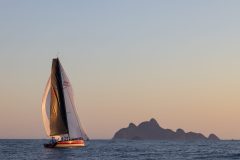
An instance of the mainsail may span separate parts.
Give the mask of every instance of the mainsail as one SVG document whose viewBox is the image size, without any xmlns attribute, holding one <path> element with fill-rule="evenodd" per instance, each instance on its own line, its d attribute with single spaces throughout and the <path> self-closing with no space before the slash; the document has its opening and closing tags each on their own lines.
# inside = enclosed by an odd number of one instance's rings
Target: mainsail
<svg viewBox="0 0 240 160">
<path fill-rule="evenodd" d="M 61 74 L 59 60 L 57 59 L 53 59 L 52 65 L 51 80 L 51 96 L 50 115 L 50 135 L 53 136 L 57 135 L 68 134 L 69 133 L 67 119 L 65 102 L 63 90 L 62 81 L 62 76 Z"/>
<path fill-rule="evenodd" d="M 73 97 L 73 93 L 71 85 L 69 80 L 61 64 L 60 63 L 58 58 L 55 59 L 53 59 L 52 66 L 52 71 L 45 90 L 42 103 L 42 113 L 45 129 L 48 136 L 63 136 L 67 134 L 70 139 L 82 137 L 85 141 L 88 137 L 80 124 L 75 107 L 76 106 Z"/>
</svg>

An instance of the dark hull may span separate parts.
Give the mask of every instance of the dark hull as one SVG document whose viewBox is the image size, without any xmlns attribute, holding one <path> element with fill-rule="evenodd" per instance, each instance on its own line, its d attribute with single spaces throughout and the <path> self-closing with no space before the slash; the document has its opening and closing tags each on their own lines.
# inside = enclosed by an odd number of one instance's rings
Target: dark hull
<svg viewBox="0 0 240 160">
<path fill-rule="evenodd" d="M 49 144 L 44 144 L 44 147 L 47 148 L 54 148 L 55 147 L 57 143 L 47 143 Z"/>
</svg>

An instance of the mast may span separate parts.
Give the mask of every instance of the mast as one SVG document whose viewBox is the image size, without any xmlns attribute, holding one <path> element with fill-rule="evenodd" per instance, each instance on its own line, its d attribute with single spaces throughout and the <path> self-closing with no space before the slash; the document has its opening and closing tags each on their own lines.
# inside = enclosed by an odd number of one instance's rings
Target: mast
<svg viewBox="0 0 240 160">
<path fill-rule="evenodd" d="M 68 124 L 67 121 L 67 117 L 65 101 L 63 90 L 62 81 L 62 77 L 60 69 L 60 63 L 58 58 L 54 59 L 53 59 L 52 63 L 51 80 L 51 91 L 50 112 L 50 136 L 54 136 L 58 135 L 69 134 Z"/>
</svg>

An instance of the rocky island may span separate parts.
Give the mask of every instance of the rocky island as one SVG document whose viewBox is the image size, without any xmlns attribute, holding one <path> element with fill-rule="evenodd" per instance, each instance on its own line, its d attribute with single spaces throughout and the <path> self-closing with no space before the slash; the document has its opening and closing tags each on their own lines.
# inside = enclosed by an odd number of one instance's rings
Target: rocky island
<svg viewBox="0 0 240 160">
<path fill-rule="evenodd" d="M 169 129 L 165 129 L 159 126 L 159 125 L 156 120 L 152 118 L 150 121 L 146 121 L 141 123 L 137 126 L 131 122 L 127 128 L 123 128 L 116 132 L 113 138 L 114 139 L 120 139 L 139 140 L 191 140 L 189 141 L 198 140 L 220 140 L 216 135 L 212 134 L 211 134 L 207 137 L 200 133 L 188 132 L 187 133 L 182 129 L 177 129 L 176 132 L 173 131 Z"/>
</svg>

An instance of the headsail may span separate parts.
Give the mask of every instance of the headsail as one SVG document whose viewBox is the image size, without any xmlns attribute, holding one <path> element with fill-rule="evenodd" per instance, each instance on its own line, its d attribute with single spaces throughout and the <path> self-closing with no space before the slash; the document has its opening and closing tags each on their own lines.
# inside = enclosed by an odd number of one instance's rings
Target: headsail
<svg viewBox="0 0 240 160">
<path fill-rule="evenodd" d="M 42 101 L 42 116 L 45 129 L 47 135 L 50 136 L 50 121 L 49 123 L 50 115 L 50 104 L 51 94 L 50 90 L 51 84 L 51 76 L 48 80 L 44 93 Z"/>
<path fill-rule="evenodd" d="M 61 74 L 62 72 L 62 76 L 63 82 L 62 80 L 63 85 L 63 89 L 65 100 L 67 115 L 68 124 L 69 130 L 69 137 L 72 138 L 77 138 L 81 137 L 85 140 L 89 139 L 86 134 L 84 130 L 83 130 L 79 121 L 77 113 L 75 107 L 76 105 L 73 97 L 73 90 L 70 82 L 66 74 L 66 73 L 61 65 L 60 64 Z"/>
</svg>

